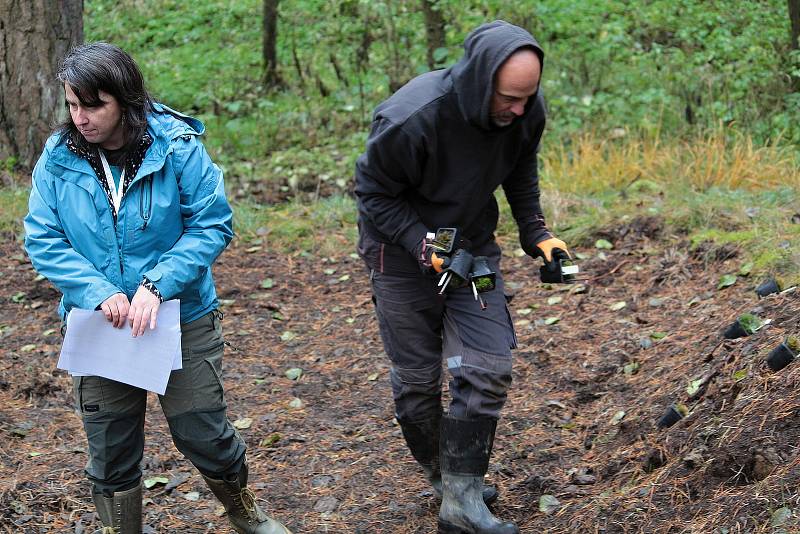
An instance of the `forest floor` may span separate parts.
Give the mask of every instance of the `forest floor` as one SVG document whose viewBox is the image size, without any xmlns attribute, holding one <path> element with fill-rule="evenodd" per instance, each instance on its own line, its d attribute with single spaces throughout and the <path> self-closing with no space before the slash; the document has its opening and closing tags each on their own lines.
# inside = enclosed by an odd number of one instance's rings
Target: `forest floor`
<svg viewBox="0 0 800 534">
<path fill-rule="evenodd" d="M 583 249 L 582 269 L 589 277 L 583 293 L 572 286 L 548 288 L 538 282 L 538 269 L 530 258 L 505 255 L 504 270 L 519 341 L 514 364 L 514 380 L 498 431 L 487 479 L 502 491 L 494 513 L 517 523 L 524 533 L 705 533 L 800 532 L 798 489 L 800 482 L 800 364 L 773 373 L 764 364 L 766 354 L 789 334 L 800 331 L 800 299 L 794 290 L 759 299 L 752 289 L 759 280 L 742 278 L 730 288 L 716 289 L 720 275 L 740 268 L 735 249 L 701 246 L 693 251 L 681 236 L 664 235 L 659 219 L 642 218 L 599 235 L 615 244 L 612 250 Z M 393 416 L 387 361 L 377 330 L 366 271 L 345 242 L 340 258 L 286 257 L 236 241 L 214 266 L 229 345 L 223 366 L 230 416 L 248 443 L 252 485 L 264 506 L 296 533 L 435 533 L 438 505 L 407 450 Z M 58 295 L 46 281 L 38 280 L 17 241 L 4 239 L 0 253 L 0 531 L 15 533 L 92 532 L 98 527 L 83 470 L 86 459 L 85 437 L 72 403 L 71 378 L 55 368 L 61 340 L 54 310 Z M 165 477 L 168 482 L 144 490 L 146 532 L 230 533 L 224 516 L 199 475 L 174 448 L 156 398 L 149 396 L 144 478 Z M 723 341 L 721 330 L 739 315 L 750 310 L 773 321 L 750 337 Z M 655 424 L 673 402 L 686 404 L 691 413 L 668 429 Z M 296 381 L 284 375 L 289 368 L 303 369 Z"/>
</svg>

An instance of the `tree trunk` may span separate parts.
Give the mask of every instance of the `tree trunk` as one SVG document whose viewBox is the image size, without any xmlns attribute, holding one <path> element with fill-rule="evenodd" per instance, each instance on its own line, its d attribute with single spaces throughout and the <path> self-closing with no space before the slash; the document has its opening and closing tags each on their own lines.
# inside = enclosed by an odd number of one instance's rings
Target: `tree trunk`
<svg viewBox="0 0 800 534">
<path fill-rule="evenodd" d="M 435 51 L 446 46 L 445 22 L 441 10 L 441 6 L 438 6 L 438 0 L 421 0 L 421 6 L 424 14 L 427 43 L 427 57 L 428 67 L 432 69 L 436 68 L 437 61 L 434 54 Z"/>
<path fill-rule="evenodd" d="M 63 107 L 63 90 L 56 78 L 57 70 L 60 62 L 70 48 L 83 41 L 83 0 L 1 0 L 0 5 L 0 159 L 14 158 L 21 167 L 28 169 L 32 168 Z"/>
<path fill-rule="evenodd" d="M 263 43 L 262 48 L 264 75 L 264 85 L 269 88 L 278 86 L 282 83 L 279 76 L 277 68 L 277 51 L 276 47 L 277 37 L 278 8 L 279 0 L 263 0 Z"/>
<path fill-rule="evenodd" d="M 800 44 L 798 41 L 800 37 L 800 0 L 788 0 L 788 5 L 789 15 L 791 26 L 791 31 L 790 40 L 792 50 L 797 50 L 800 48 Z M 800 90 L 800 77 L 792 76 L 792 90 L 796 92 Z"/>
</svg>

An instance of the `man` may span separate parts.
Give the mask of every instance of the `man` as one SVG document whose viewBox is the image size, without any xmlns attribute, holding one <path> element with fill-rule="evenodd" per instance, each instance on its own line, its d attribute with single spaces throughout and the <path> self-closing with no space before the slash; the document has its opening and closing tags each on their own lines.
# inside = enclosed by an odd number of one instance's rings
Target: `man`
<svg viewBox="0 0 800 534">
<path fill-rule="evenodd" d="M 126 52 L 105 42 L 78 46 L 66 56 L 58 77 L 63 84 L 70 117 L 49 139 L 35 168 L 25 228 L 25 245 L 33 265 L 62 292 L 60 311 L 63 319 L 72 308 L 101 310 L 115 328 L 129 328 L 135 338 L 156 326 L 159 304 L 166 299 L 180 299 L 182 368 L 171 373 L 165 394 L 159 397 L 176 447 L 196 466 L 213 493 L 222 501 L 234 530 L 241 534 L 290 534 L 287 528 L 261 511 L 249 487 L 244 442 L 227 418 L 221 371 L 224 344 L 211 265 L 232 239 L 232 212 L 226 199 L 222 173 L 207 154 L 200 139 L 205 129 L 201 122 L 151 101 L 138 66 Z M 142 533 L 142 460 L 147 391 L 99 376 L 74 376 L 74 393 L 88 442 L 86 474 L 92 486 L 92 496 L 105 533 L 134 534 Z"/>
<path fill-rule="evenodd" d="M 500 20 L 478 27 L 465 39 L 463 59 L 449 69 L 426 73 L 414 79 L 376 108 L 366 150 L 357 161 L 355 190 L 358 200 L 360 237 L 358 250 L 369 269 L 381 336 L 392 364 L 391 379 L 397 418 L 409 448 L 437 492 L 442 494 L 439 522 L 439 533 L 517 534 L 515 524 L 498 520 L 484 504 L 497 494 L 482 484 L 487 470 L 497 422 L 511 382 L 512 350 L 517 345 L 512 322 L 507 309 L 499 270 L 500 250 L 493 237 L 499 214 L 493 191 L 502 185 L 518 226 L 521 245 L 530 256 L 543 258 L 550 268 L 569 253 L 564 242 L 554 237 L 546 227 L 539 201 L 537 150 L 545 123 L 545 107 L 539 87 L 543 50 L 527 31 Z M 486 256 L 497 275 L 496 288 L 482 295 L 487 309 L 481 309 L 470 286 L 442 291 L 437 284 L 444 260 L 426 236 L 444 227 L 456 227 L 463 238 L 460 245 L 474 256 Z M 443 416 L 441 403 L 442 357 L 451 375 L 449 412 Z"/>
</svg>

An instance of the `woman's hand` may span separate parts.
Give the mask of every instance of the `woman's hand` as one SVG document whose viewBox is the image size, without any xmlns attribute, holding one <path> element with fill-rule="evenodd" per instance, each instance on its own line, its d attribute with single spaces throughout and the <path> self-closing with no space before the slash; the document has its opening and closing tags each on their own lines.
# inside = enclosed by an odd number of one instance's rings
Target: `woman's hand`
<svg viewBox="0 0 800 534">
<path fill-rule="evenodd" d="M 151 330 L 156 327 L 156 320 L 160 302 L 159 298 L 149 291 L 146 287 L 140 286 L 132 299 L 128 316 L 130 324 L 132 328 L 132 336 L 136 337 L 143 334 L 149 324 Z"/>
<path fill-rule="evenodd" d="M 100 308 L 103 312 L 107 320 L 110 321 L 115 328 L 120 328 L 124 325 L 129 313 L 130 305 L 126 295 L 122 293 L 116 293 L 107 299 L 101 304 Z"/>
</svg>

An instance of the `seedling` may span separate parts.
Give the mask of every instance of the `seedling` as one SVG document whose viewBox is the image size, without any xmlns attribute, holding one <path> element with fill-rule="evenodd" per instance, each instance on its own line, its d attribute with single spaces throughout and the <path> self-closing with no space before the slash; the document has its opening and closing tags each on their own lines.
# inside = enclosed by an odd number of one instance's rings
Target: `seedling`
<svg viewBox="0 0 800 534">
<path fill-rule="evenodd" d="M 688 409 L 684 404 L 679 403 L 669 406 L 663 416 L 659 420 L 657 424 L 659 428 L 667 428 L 673 425 L 688 414 Z"/>
<path fill-rule="evenodd" d="M 443 254 L 449 254 L 454 251 L 457 242 L 458 232 L 456 228 L 439 228 L 427 244 Z"/>
<path fill-rule="evenodd" d="M 448 287 L 455 289 L 465 286 L 469 281 L 473 257 L 469 252 L 464 249 L 459 249 L 455 251 L 447 264 L 447 268 L 443 271 L 439 280 L 438 287 L 440 287 L 440 294 L 443 294 Z"/>
<path fill-rule="evenodd" d="M 765 322 L 757 316 L 749 313 L 745 313 L 740 316 L 724 330 L 723 336 L 727 339 L 734 339 L 751 335 L 764 326 Z"/>
</svg>

